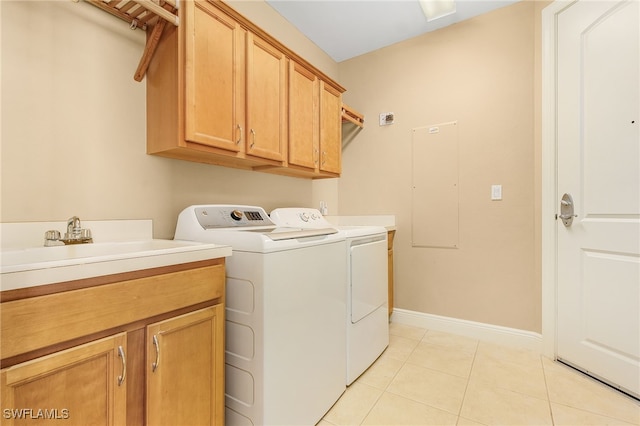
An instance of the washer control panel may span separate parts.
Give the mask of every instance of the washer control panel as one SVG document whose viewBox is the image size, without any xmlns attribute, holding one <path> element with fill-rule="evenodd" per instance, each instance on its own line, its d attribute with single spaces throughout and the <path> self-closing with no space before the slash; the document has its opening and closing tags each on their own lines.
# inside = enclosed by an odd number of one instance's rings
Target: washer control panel
<svg viewBox="0 0 640 426">
<path fill-rule="evenodd" d="M 275 226 L 262 207 L 227 205 L 211 205 L 209 206 L 196 206 L 193 211 L 199 224 L 205 229 L 221 228 L 244 227 L 271 227 Z"/>
</svg>

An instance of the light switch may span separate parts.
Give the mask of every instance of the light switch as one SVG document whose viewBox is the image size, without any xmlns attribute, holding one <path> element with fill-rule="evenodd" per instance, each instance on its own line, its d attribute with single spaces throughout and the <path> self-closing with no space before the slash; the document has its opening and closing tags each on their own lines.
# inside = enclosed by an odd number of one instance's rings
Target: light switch
<svg viewBox="0 0 640 426">
<path fill-rule="evenodd" d="M 494 200 L 502 200 L 502 185 L 492 185 L 491 190 L 491 199 Z"/>
</svg>

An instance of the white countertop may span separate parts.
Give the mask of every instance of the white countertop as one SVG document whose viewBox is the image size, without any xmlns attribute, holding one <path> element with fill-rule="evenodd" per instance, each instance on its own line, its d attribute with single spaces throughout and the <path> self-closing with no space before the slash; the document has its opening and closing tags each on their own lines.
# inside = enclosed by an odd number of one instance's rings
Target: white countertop
<svg viewBox="0 0 640 426">
<path fill-rule="evenodd" d="M 61 222 L 1 223 L 2 244 L 0 273 L 0 290 L 4 291 L 68 281 L 205 260 L 230 256 L 232 252 L 231 247 L 206 243 L 153 239 L 151 221 L 124 221 L 82 222 L 83 228 L 91 229 L 94 243 L 49 247 L 44 247 L 44 231 L 51 229 L 56 229 L 62 232 L 66 224 Z"/>
<path fill-rule="evenodd" d="M 396 230 L 395 217 L 394 215 L 352 215 L 350 216 L 329 215 L 325 216 L 325 219 L 335 226 L 380 226 L 384 227 L 389 231 Z"/>
</svg>

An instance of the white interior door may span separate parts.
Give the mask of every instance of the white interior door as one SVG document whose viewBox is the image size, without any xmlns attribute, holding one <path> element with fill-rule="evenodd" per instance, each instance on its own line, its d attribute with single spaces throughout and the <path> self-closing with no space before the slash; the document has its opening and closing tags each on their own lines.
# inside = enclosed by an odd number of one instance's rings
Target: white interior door
<svg viewBox="0 0 640 426">
<path fill-rule="evenodd" d="M 557 14 L 556 74 L 557 82 L 557 192 L 561 198 L 565 192 L 572 196 L 576 216 L 569 227 L 557 219 L 557 357 L 636 396 L 640 395 L 640 146 L 639 1 L 577 1 Z M 568 215 L 568 205 L 562 210 Z M 558 199 L 558 212 L 562 213 Z"/>
</svg>

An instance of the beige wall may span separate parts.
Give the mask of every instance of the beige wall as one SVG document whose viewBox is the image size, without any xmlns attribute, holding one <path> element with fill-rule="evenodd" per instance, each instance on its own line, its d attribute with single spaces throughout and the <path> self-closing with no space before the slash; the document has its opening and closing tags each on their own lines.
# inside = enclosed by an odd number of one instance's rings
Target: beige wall
<svg viewBox="0 0 640 426">
<path fill-rule="evenodd" d="M 540 149 L 540 103 L 539 14 L 543 3 L 524 2 L 337 65 L 262 1 L 234 0 L 231 5 L 349 89 L 344 100 L 367 116 L 366 128 L 356 134 L 352 125 L 345 126 L 343 178 L 311 181 L 153 157 L 145 154 L 145 85 L 132 79 L 144 46 L 144 32 L 129 30 L 127 24 L 86 3 L 11 1 L 0 1 L 2 40 L 1 221 L 61 221 L 74 214 L 86 220 L 152 218 L 158 238 L 172 238 L 177 212 L 191 203 L 242 203 L 263 205 L 266 209 L 288 205 L 317 205 L 319 200 L 329 201 L 330 214 L 396 214 L 398 226 L 396 246 L 396 307 L 540 332 L 540 243 L 539 239 Z M 460 250 L 411 248 L 411 128 L 454 120 L 460 125 Z M 396 112 L 396 125 L 377 127 L 379 112 Z M 491 202 L 490 184 L 503 184 L 504 201 Z"/>
<path fill-rule="evenodd" d="M 521 2 L 458 24 L 340 63 L 340 82 L 347 87 L 345 102 L 366 115 L 365 129 L 344 141 L 343 156 L 344 171 L 338 185 L 340 214 L 396 214 L 398 228 L 395 247 L 396 275 L 395 307 L 404 309 L 539 332 L 541 328 L 541 291 L 538 260 L 539 240 L 539 184 L 538 113 L 535 107 L 539 97 L 539 60 L 535 54 L 540 5 L 533 2 Z M 412 248 L 412 187 L 411 129 L 457 120 L 459 132 L 459 249 Z M 376 123 L 381 112 L 395 112 L 395 124 L 381 127 Z M 503 185 L 503 201 L 492 201 L 489 194 L 492 183 Z"/>
<path fill-rule="evenodd" d="M 126 23 L 85 2 L 57 1 L 1 1 L 0 5 L 2 36 L 2 77 L 1 218 L 2 222 L 64 220 L 73 215 L 90 220 L 150 218 L 154 220 L 154 236 L 161 238 L 172 238 L 178 212 L 191 203 L 242 203 L 263 205 L 267 210 L 284 205 L 310 205 L 312 198 L 312 182 L 306 180 L 179 161 L 146 155 L 145 112 L 145 83 L 134 82 L 133 76 L 144 47 L 145 33 L 140 30 L 131 31 Z M 267 31 L 277 31 L 276 37 L 330 75 L 336 75 L 337 64 L 333 61 L 264 3 L 253 1 L 244 13 Z"/>
</svg>

